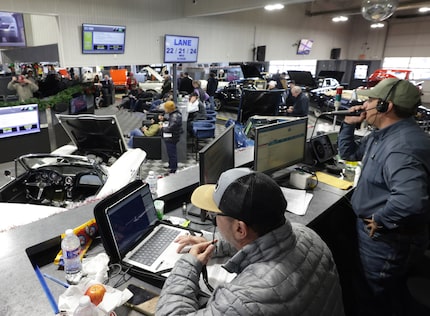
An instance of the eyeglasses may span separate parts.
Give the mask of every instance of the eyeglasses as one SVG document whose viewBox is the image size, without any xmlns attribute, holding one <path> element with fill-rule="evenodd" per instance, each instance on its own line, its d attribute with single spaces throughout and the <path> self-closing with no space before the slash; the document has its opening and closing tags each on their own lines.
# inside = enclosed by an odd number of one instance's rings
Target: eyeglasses
<svg viewBox="0 0 430 316">
<path fill-rule="evenodd" d="M 223 216 L 228 217 L 230 216 L 222 213 L 215 213 L 217 214 L 213 214 L 211 220 L 214 226 L 216 227 L 217 225 L 216 217 L 219 216 Z"/>
</svg>

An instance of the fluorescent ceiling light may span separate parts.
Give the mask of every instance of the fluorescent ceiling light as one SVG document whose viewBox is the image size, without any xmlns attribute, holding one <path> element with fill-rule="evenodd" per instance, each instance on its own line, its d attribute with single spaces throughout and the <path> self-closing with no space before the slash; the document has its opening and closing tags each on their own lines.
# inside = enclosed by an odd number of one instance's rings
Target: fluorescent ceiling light
<svg viewBox="0 0 430 316">
<path fill-rule="evenodd" d="M 369 26 L 372 28 L 383 28 L 384 26 L 384 24 L 382 23 L 374 23 Z"/>
<path fill-rule="evenodd" d="M 337 23 L 338 22 L 343 22 L 348 21 L 348 17 L 344 16 L 336 16 L 338 17 L 334 17 L 333 16 L 332 21 Z"/>
<path fill-rule="evenodd" d="M 421 13 L 426 13 L 430 11 L 430 7 L 422 7 L 417 10 Z"/>
<path fill-rule="evenodd" d="M 284 8 L 284 5 L 282 4 L 273 4 L 269 5 L 266 5 L 264 8 L 265 10 L 270 11 L 276 10 L 280 10 Z"/>
</svg>

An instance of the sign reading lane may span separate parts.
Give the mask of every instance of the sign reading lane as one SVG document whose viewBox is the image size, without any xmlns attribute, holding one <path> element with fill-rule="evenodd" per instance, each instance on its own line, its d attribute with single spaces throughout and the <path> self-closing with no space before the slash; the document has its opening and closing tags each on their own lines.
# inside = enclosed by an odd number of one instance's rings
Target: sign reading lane
<svg viewBox="0 0 430 316">
<path fill-rule="evenodd" d="M 198 54 L 199 37 L 188 36 L 172 35 L 165 35 L 164 50 L 164 63 L 193 63 L 197 62 Z"/>
</svg>

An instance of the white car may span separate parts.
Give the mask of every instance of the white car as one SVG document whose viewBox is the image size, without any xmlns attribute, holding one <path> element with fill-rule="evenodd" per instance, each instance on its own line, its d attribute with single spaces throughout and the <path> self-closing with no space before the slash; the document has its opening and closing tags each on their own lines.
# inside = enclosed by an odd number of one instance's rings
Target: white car
<svg viewBox="0 0 430 316">
<path fill-rule="evenodd" d="M 82 115 L 58 115 L 58 119 L 75 145 L 66 145 L 48 154 L 30 154 L 24 155 L 15 160 L 15 174 L 12 180 L 0 188 L 0 204 L 13 203 L 27 204 L 26 208 L 38 205 L 36 209 L 40 210 L 40 206 L 63 208 L 73 208 L 85 202 L 100 199 L 118 190 L 139 176 L 140 168 L 146 157 L 146 153 L 140 149 L 128 149 L 120 128 L 115 116 L 108 115 L 102 116 L 84 114 Z"/>
</svg>

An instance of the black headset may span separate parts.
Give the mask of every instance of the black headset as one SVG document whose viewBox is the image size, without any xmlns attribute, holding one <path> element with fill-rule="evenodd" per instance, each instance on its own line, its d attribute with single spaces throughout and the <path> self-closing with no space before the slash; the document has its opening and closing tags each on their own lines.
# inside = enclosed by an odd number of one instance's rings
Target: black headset
<svg viewBox="0 0 430 316">
<path fill-rule="evenodd" d="M 394 96 L 395 90 L 398 85 L 402 80 L 400 78 L 398 81 L 393 84 L 386 96 L 383 100 L 378 101 L 377 105 L 376 106 L 376 110 L 381 113 L 387 112 L 389 104 L 388 99 L 392 93 Z"/>
</svg>

